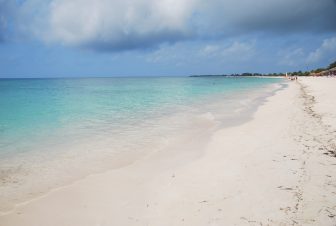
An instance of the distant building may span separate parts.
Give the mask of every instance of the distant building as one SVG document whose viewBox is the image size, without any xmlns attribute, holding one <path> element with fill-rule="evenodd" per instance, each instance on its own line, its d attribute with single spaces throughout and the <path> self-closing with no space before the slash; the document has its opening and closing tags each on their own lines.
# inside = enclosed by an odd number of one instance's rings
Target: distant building
<svg viewBox="0 0 336 226">
<path fill-rule="evenodd" d="M 336 76 L 336 67 L 332 68 L 328 70 L 323 71 L 318 73 L 312 73 L 309 75 L 314 76 Z"/>
<path fill-rule="evenodd" d="M 333 68 L 332 68 L 328 70 L 329 72 L 329 76 L 336 76 L 336 67 L 335 67 Z"/>
</svg>

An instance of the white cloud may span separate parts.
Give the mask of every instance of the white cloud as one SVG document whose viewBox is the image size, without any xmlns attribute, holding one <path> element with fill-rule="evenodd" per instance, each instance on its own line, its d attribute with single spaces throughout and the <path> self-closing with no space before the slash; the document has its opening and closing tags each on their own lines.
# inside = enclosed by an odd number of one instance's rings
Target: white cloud
<svg viewBox="0 0 336 226">
<path fill-rule="evenodd" d="M 165 45 L 161 46 L 157 49 L 154 51 L 149 52 L 145 54 L 145 58 L 147 62 L 162 64 L 166 64 L 178 66 L 185 65 L 189 63 L 194 62 L 193 63 L 197 61 L 197 56 L 195 53 L 197 52 L 197 48 L 189 43 L 189 46 L 188 44 L 184 45 L 180 43 L 176 43 L 172 45 Z"/>
<path fill-rule="evenodd" d="M 193 12 L 194 0 L 162 0 L 158 1 L 154 0 L 94 0 L 53 0 L 49 6 L 49 14 L 44 29 L 43 36 L 46 40 L 59 42 L 69 45 L 73 45 L 92 46 L 93 48 L 122 49 L 134 48 L 138 46 L 142 47 L 150 46 L 154 43 L 168 42 L 187 37 L 191 32 L 188 22 Z"/>
<path fill-rule="evenodd" d="M 246 59 L 250 57 L 254 54 L 254 41 L 253 43 L 249 43 L 239 42 L 236 41 L 230 46 L 224 49 L 223 48 L 222 55 L 225 57 L 235 57 L 243 59 Z"/>
<path fill-rule="evenodd" d="M 323 42 L 321 46 L 314 51 L 309 54 L 307 60 L 308 63 L 314 63 L 324 59 L 328 61 L 329 60 L 336 57 L 336 37 L 331 37 L 333 38 L 325 39 Z"/>
<path fill-rule="evenodd" d="M 256 42 L 254 41 L 244 42 L 232 41 L 228 43 L 222 42 L 213 42 L 206 44 L 207 43 L 202 41 L 200 42 L 191 42 L 177 43 L 170 45 L 164 45 L 155 50 L 139 54 L 139 57 L 144 58 L 147 62 L 162 66 L 168 66 L 174 68 L 179 67 L 182 71 L 185 66 L 199 69 L 199 73 L 207 73 L 211 71 L 218 74 L 233 68 L 236 63 L 250 64 L 251 57 L 256 56 L 256 48 L 255 50 Z M 244 67 L 239 66 L 239 69 L 244 69 Z M 204 62 L 207 62 L 205 67 Z M 220 64 L 220 70 L 218 67 Z M 201 45 L 204 46 L 200 48 Z"/>
<path fill-rule="evenodd" d="M 251 42 L 241 42 L 235 41 L 228 46 L 214 45 L 207 45 L 199 51 L 199 55 L 205 57 L 209 57 L 221 59 L 227 61 L 234 60 L 234 61 L 238 60 L 239 61 L 248 59 L 254 55 L 255 53 L 255 41 Z"/>
<path fill-rule="evenodd" d="M 221 51 L 221 47 L 218 45 L 214 45 L 208 44 L 210 45 L 207 45 L 199 51 L 201 55 L 206 57 L 217 56 L 220 51 Z"/>
<path fill-rule="evenodd" d="M 305 59 L 306 55 L 303 49 L 301 48 L 286 48 L 288 49 L 280 50 L 278 54 L 279 58 L 279 62 L 277 62 L 281 65 L 290 66 L 297 66 L 303 63 L 304 59 Z"/>
</svg>

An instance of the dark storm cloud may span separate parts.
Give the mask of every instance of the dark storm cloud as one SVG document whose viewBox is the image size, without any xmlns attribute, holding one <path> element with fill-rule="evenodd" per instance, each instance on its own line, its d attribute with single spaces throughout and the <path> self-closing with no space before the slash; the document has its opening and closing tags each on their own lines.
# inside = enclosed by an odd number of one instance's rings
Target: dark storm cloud
<svg viewBox="0 0 336 226">
<path fill-rule="evenodd" d="M 248 0 L 241 0 L 237 1 L 231 0 L 218 0 L 210 5 L 204 5 L 205 10 L 199 15 L 199 20 L 208 19 L 202 28 L 202 33 L 209 32 L 216 36 L 227 35 L 242 33 L 260 32 L 267 33 L 296 33 L 305 32 L 309 33 L 316 32 L 336 32 L 336 0 L 323 0 L 319 1 L 313 0 L 256 0 L 252 1 Z"/>
<path fill-rule="evenodd" d="M 223 39 L 237 35 L 246 35 L 257 33 L 287 35 L 293 33 L 336 32 L 336 0 L 214 0 L 210 1 L 194 0 L 140 0 L 136 1 L 128 0 L 50 0 L 46 1 L 40 0 L 26 0 L 21 6 L 21 11 L 25 13 L 25 19 L 20 21 L 31 25 L 25 25 L 25 31 L 29 30 L 37 37 L 49 42 L 61 43 L 65 45 L 88 48 L 100 51 L 117 51 L 150 48 L 158 46 L 163 43 L 172 43 L 184 40 L 191 40 L 212 38 L 217 39 Z M 6 14 L 0 8 L 0 15 L 4 14 L 5 22 L 0 23 L 0 37 L 3 37 L 6 25 Z M 6 1 L 0 0 L 0 6 L 5 5 Z"/>
<path fill-rule="evenodd" d="M 157 34 L 154 33 L 146 36 L 130 35 L 130 34 L 123 36 L 123 38 L 118 41 L 111 42 L 110 40 L 95 40 L 95 39 L 85 43 L 80 44 L 84 48 L 92 49 L 98 51 L 106 52 L 111 51 L 123 51 L 128 50 L 139 49 L 139 47 L 144 50 L 151 49 L 155 48 L 164 43 L 167 44 L 171 44 L 179 41 L 186 40 L 190 38 L 189 34 L 173 31 L 167 31 L 165 32 L 161 32 Z"/>
</svg>

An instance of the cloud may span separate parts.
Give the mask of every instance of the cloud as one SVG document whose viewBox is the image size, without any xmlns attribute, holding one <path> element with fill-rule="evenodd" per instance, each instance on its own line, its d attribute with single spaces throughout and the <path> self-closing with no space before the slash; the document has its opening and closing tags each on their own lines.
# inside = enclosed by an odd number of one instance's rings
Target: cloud
<svg viewBox="0 0 336 226">
<path fill-rule="evenodd" d="M 330 61 L 335 59 L 336 57 L 336 37 L 331 37 L 333 38 L 325 39 L 323 42 L 321 46 L 314 51 L 313 51 L 308 55 L 307 62 L 310 63 L 314 63 L 323 60 Z"/>
<path fill-rule="evenodd" d="M 255 54 L 255 41 L 249 42 L 242 42 L 234 41 L 234 42 L 227 46 L 210 44 L 211 45 L 206 45 L 205 47 L 200 50 L 199 55 L 208 58 L 217 58 L 221 59 L 225 61 L 243 61 L 247 59 L 248 59 Z"/>
<path fill-rule="evenodd" d="M 201 17 L 208 20 L 204 27 L 210 33 L 217 30 L 221 31 L 223 35 L 253 32 L 273 32 L 280 33 L 297 32 L 336 31 L 336 17 L 335 13 L 336 8 L 336 4 L 334 0 L 325 0 L 321 1 L 311 0 L 252 0 L 214 0 L 211 4 L 203 3 L 203 11 Z"/>
<path fill-rule="evenodd" d="M 210 44 L 206 44 L 203 42 L 194 43 L 196 42 L 181 43 L 177 43 L 170 45 L 163 45 L 153 51 L 144 54 L 147 62 L 162 64 L 172 64 L 180 66 L 190 64 L 197 64 L 203 61 L 230 62 L 244 62 L 252 57 L 256 53 L 255 46 L 255 41 L 245 42 L 233 41 L 228 44 L 220 42 L 215 42 Z"/>
<path fill-rule="evenodd" d="M 8 32 L 10 20 L 12 17 L 14 12 L 13 3 L 15 3 L 11 0 L 0 0 L 0 43 L 4 41 L 7 37 L 6 37 Z"/>
<path fill-rule="evenodd" d="M 279 60 L 279 65 L 292 66 L 298 66 L 298 65 L 303 63 L 306 56 L 305 51 L 301 48 L 286 48 L 288 49 L 281 50 L 278 52 Z"/>
<path fill-rule="evenodd" d="M 228 47 L 223 49 L 222 54 L 222 56 L 227 57 L 234 57 L 242 59 L 246 59 L 250 57 L 254 54 L 254 43 L 249 43 L 239 42 L 235 41 L 232 45 Z"/>
<path fill-rule="evenodd" d="M 213 39 L 220 40 L 237 35 L 247 35 L 253 33 L 274 33 L 283 34 L 303 32 L 336 32 L 336 5 L 334 0 L 325 0 L 321 1 L 311 0 L 214 0 L 210 1 L 194 0 L 89 0 L 26 0 L 18 6 L 21 17 L 18 24 L 21 30 L 32 33 L 36 37 L 45 41 L 102 51 L 116 51 L 157 47 L 165 43 L 173 43 L 185 40 Z"/>
<path fill-rule="evenodd" d="M 50 41 L 59 42 L 67 45 L 80 46 L 101 50 L 124 50 L 138 48 L 148 48 L 166 42 L 173 42 L 187 38 L 190 34 L 189 20 L 192 14 L 192 8 L 194 0 L 162 0 L 158 1 L 154 0 L 94 0 L 54 0 L 49 4 L 47 22 L 44 24 L 42 36 L 45 40 Z"/>
<path fill-rule="evenodd" d="M 200 55 L 206 57 L 214 57 L 218 56 L 221 51 L 222 51 L 220 46 L 219 45 L 209 44 L 207 45 L 200 50 Z"/>
<path fill-rule="evenodd" d="M 197 58 L 198 45 L 193 43 L 188 42 L 190 43 L 176 43 L 169 45 L 162 45 L 153 51 L 150 51 L 145 54 L 145 58 L 147 62 L 158 64 L 168 65 L 173 66 L 179 66 L 191 64 L 195 63 L 198 59 Z M 140 54 L 143 55 L 143 53 Z"/>
</svg>

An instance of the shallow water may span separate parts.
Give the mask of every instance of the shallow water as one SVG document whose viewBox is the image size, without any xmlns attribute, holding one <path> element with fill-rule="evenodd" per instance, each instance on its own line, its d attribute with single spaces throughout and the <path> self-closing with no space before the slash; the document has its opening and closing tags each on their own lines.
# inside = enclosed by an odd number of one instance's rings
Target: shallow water
<svg viewBox="0 0 336 226">
<path fill-rule="evenodd" d="M 0 210 L 9 210 L 11 205 L 43 192 L 93 173 L 126 165 L 150 153 L 166 149 L 173 145 L 194 142 L 192 138 L 209 136 L 215 128 L 234 125 L 247 119 L 266 96 L 271 94 L 282 83 L 282 79 L 206 77 L 202 78 L 180 77 L 161 77 L 157 78 L 93 78 L 71 79 L 0 79 L 0 204 Z"/>
</svg>

